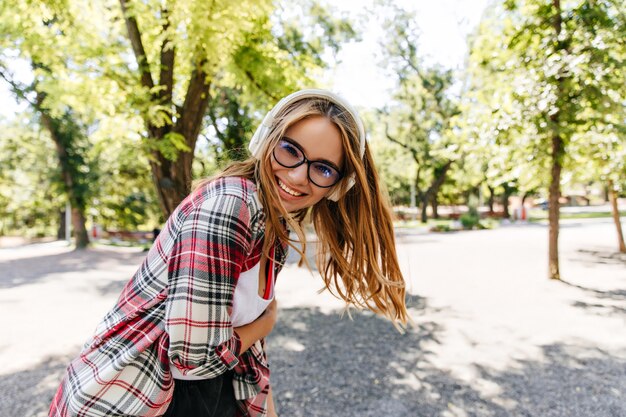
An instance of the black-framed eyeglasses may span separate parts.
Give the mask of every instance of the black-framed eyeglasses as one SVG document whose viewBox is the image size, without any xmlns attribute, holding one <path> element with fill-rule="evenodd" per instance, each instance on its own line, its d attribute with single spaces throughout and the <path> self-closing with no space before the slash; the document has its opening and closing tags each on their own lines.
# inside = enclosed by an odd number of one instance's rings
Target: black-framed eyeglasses
<svg viewBox="0 0 626 417">
<path fill-rule="evenodd" d="M 302 148 L 294 141 L 286 137 L 282 137 L 273 149 L 273 156 L 277 163 L 286 168 L 295 168 L 305 163 L 308 165 L 307 170 L 308 179 L 317 186 L 323 188 L 327 188 L 331 187 L 339 182 L 343 175 L 338 168 L 328 161 L 318 160 L 311 160 L 307 159 Z"/>
</svg>

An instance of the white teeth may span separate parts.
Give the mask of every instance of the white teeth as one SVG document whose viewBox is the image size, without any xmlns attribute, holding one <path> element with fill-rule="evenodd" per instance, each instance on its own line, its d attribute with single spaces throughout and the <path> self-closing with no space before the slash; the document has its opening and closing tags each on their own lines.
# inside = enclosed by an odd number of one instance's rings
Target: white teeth
<svg viewBox="0 0 626 417">
<path fill-rule="evenodd" d="M 278 183 L 281 189 L 282 189 L 289 194 L 295 196 L 299 196 L 303 195 L 303 194 L 290 189 L 279 179 L 278 178 Z"/>
</svg>

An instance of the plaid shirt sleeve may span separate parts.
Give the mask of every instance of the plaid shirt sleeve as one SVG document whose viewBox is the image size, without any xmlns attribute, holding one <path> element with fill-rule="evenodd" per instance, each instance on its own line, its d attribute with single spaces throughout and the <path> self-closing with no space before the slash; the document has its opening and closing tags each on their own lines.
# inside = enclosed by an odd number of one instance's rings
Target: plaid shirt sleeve
<svg viewBox="0 0 626 417">
<path fill-rule="evenodd" d="M 213 378 L 238 365 L 241 343 L 230 321 L 233 292 L 245 260 L 250 255 L 252 240 L 250 225 L 250 212 L 243 198 L 235 195 L 221 195 L 207 198 L 191 208 L 182 223 L 171 254 L 168 268 L 169 284 L 166 308 L 165 329 L 169 336 L 169 356 L 171 361 L 183 374 L 207 378 Z"/>
</svg>

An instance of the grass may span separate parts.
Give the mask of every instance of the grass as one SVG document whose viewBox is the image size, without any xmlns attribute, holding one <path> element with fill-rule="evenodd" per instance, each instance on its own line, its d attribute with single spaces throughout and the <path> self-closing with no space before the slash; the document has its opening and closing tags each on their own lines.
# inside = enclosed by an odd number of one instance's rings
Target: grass
<svg viewBox="0 0 626 417">
<path fill-rule="evenodd" d="M 423 224 L 418 220 L 398 220 L 394 222 L 394 226 L 398 228 L 417 229 L 426 229 L 453 230 L 453 220 L 445 219 L 428 219 L 427 223 Z M 606 218 L 612 217 L 612 212 L 591 212 L 573 213 L 561 212 L 560 219 L 583 219 Z M 548 213 L 546 210 L 532 209 L 529 212 L 529 222 L 540 222 L 548 219 Z M 491 218 L 485 218 L 480 221 L 483 226 L 488 229 L 492 229 L 497 228 L 500 224 L 500 220 Z M 620 217 L 626 217 L 626 211 L 620 211 Z"/>
<path fill-rule="evenodd" d="M 419 229 L 423 228 L 426 229 L 438 229 L 443 231 L 448 230 L 458 230 L 453 227 L 454 220 L 446 219 L 428 219 L 427 223 L 422 223 L 418 220 L 398 220 L 393 223 L 396 228 Z M 498 227 L 500 223 L 499 220 L 491 218 L 480 219 L 481 226 L 487 229 L 492 229 Z"/>
<path fill-rule="evenodd" d="M 105 246 L 122 247 L 136 248 L 140 248 L 144 250 L 149 250 L 152 245 L 152 242 L 143 242 L 145 243 L 135 241 L 109 240 L 102 239 L 91 243 L 97 245 Z"/>
<path fill-rule="evenodd" d="M 612 212 L 588 212 L 574 213 L 560 212 L 560 219 L 585 219 L 604 218 L 608 218 L 612 217 Z M 529 217 L 529 221 L 542 221 L 548 219 L 548 210 L 530 210 Z M 626 211 L 620 211 L 620 217 L 626 216 Z"/>
<path fill-rule="evenodd" d="M 419 220 L 398 220 L 394 222 L 394 227 L 405 228 L 428 228 L 440 226 L 441 227 L 450 226 L 453 221 L 446 219 L 428 219 L 428 222 L 424 224 Z"/>
</svg>

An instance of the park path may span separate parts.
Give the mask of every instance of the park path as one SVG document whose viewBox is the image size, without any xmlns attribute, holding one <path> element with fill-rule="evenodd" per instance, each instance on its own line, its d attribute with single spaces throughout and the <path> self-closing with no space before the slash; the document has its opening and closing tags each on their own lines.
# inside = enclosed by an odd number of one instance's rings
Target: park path
<svg viewBox="0 0 626 417">
<path fill-rule="evenodd" d="M 442 417 L 491 416 L 552 416 L 609 417 L 626 416 L 626 257 L 615 252 L 614 228 L 608 220 L 563 222 L 561 234 L 561 266 L 564 283 L 547 280 L 547 228 L 540 225 L 507 226 L 496 230 L 439 234 L 398 231 L 398 252 L 409 290 L 408 302 L 414 325 L 402 336 L 387 322 L 366 312 L 352 312 L 353 320 L 342 314 L 342 304 L 327 294 L 315 294 L 321 285 L 319 278 L 290 263 L 279 277 L 277 292 L 280 307 L 279 322 L 268 341 L 275 390 L 281 416 L 438 416 Z M 0 416 L 42 417 L 68 359 L 75 355 L 146 254 L 133 249 L 103 247 L 75 253 L 59 242 L 0 250 L 0 387 Z"/>
</svg>

